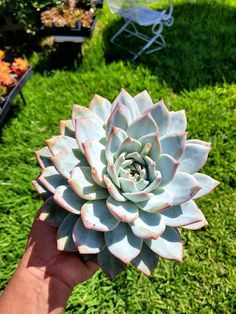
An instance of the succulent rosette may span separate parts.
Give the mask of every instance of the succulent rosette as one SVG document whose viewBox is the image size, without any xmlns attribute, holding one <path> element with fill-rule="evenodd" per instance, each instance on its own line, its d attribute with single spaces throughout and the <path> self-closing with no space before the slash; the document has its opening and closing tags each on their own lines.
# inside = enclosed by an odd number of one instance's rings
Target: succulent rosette
<svg viewBox="0 0 236 314">
<path fill-rule="evenodd" d="M 187 124 L 184 110 L 175 112 L 169 111 L 162 100 L 154 105 L 146 90 L 133 97 L 123 89 L 118 96 L 112 104 L 104 98 L 96 94 L 87 108 L 79 105 L 73 107 L 72 119 L 60 121 L 60 134 L 46 141 L 47 146 L 35 153 L 43 172 L 33 183 L 45 201 L 41 214 L 40 219 L 58 227 L 57 240 L 58 250 L 76 251 L 87 256 L 98 254 L 99 264 L 107 275 L 112 278 L 121 272 L 126 264 L 130 263 L 147 275 L 151 274 L 157 264 L 159 257 L 182 261 L 183 247 L 178 227 L 195 230 L 208 224 L 194 200 L 208 193 L 218 185 L 217 181 L 206 175 L 198 172 L 206 162 L 211 144 L 200 140 L 187 140 L 186 126 Z"/>
</svg>

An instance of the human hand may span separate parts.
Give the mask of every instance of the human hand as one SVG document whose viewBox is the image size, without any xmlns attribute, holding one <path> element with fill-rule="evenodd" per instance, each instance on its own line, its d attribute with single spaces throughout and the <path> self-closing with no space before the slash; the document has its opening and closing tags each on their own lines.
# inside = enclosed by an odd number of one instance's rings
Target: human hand
<svg viewBox="0 0 236 314">
<path fill-rule="evenodd" d="M 40 209 L 32 226 L 26 250 L 26 254 L 28 257 L 28 267 L 33 267 L 47 277 L 52 277 L 61 281 L 73 289 L 74 286 L 88 279 L 96 272 L 99 267 L 97 261 L 91 261 L 83 262 L 78 253 L 59 251 L 57 248 L 57 243 L 56 239 L 57 229 L 38 219 L 40 211 Z"/>
</svg>

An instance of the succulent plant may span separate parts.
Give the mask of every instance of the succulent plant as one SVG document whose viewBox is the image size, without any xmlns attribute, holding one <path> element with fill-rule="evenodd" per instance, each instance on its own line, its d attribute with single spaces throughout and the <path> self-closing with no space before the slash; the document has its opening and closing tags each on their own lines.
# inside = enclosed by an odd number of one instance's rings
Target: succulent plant
<svg viewBox="0 0 236 314">
<path fill-rule="evenodd" d="M 65 27 L 76 28 L 76 27 L 79 22 L 81 23 L 83 27 L 87 27 L 88 28 L 90 27 L 93 20 L 94 15 L 93 11 L 84 10 L 83 8 L 77 8 L 76 5 L 76 1 L 72 0 L 69 0 L 64 3 L 61 4 L 56 7 L 52 7 L 52 8 L 41 13 L 41 22 L 47 27 Z"/>
<path fill-rule="evenodd" d="M 95 94 L 88 108 L 74 104 L 71 120 L 60 120 L 60 134 L 46 141 L 47 146 L 35 153 L 43 172 L 33 183 L 45 202 L 39 218 L 58 228 L 57 239 L 58 250 L 77 251 L 82 255 L 98 254 L 98 262 L 108 277 L 113 278 L 123 270 L 126 264 L 130 263 L 146 275 L 150 275 L 157 264 L 159 255 L 164 258 L 182 261 L 183 248 L 178 228 L 182 227 L 186 229 L 195 230 L 207 225 L 206 219 L 194 200 L 208 193 L 217 186 L 219 182 L 204 174 L 198 172 L 206 162 L 211 144 L 197 139 L 187 140 L 185 111 L 169 111 L 162 100 L 154 105 L 146 90 L 133 97 L 123 89 L 112 104 L 105 98 Z"/>
<path fill-rule="evenodd" d="M 27 60 L 22 58 L 15 58 L 13 63 L 11 67 L 13 72 L 19 77 L 20 77 L 28 70 L 29 66 L 29 64 Z"/>
</svg>

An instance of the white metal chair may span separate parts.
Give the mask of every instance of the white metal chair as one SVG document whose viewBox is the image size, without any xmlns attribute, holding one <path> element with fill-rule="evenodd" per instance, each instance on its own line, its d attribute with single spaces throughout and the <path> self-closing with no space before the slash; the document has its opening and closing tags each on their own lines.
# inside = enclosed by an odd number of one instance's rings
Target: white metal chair
<svg viewBox="0 0 236 314">
<path fill-rule="evenodd" d="M 137 59 L 143 52 L 148 53 L 155 52 L 165 47 L 166 43 L 164 38 L 162 34 L 163 28 L 165 25 L 169 27 L 173 24 L 174 20 L 172 16 L 173 10 L 173 6 L 171 0 L 169 0 L 169 8 L 168 13 L 166 10 L 158 11 L 151 8 L 147 7 L 147 4 L 162 0 L 108 0 L 108 5 L 111 12 L 118 15 L 123 16 L 125 23 L 111 39 L 111 42 L 116 45 L 124 48 L 134 55 L 133 60 Z M 129 36 L 134 36 L 144 41 L 146 43 L 139 52 L 135 52 L 117 43 L 116 38 L 123 33 L 125 33 Z M 143 33 L 138 30 L 137 25 L 144 27 L 151 27 L 152 34 L 153 35 L 149 36 Z M 156 48 L 151 48 L 152 44 Z"/>
</svg>

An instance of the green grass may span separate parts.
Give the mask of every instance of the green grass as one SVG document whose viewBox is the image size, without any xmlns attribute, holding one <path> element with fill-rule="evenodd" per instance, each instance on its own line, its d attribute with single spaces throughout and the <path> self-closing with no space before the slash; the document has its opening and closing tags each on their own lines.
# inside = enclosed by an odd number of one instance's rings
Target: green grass
<svg viewBox="0 0 236 314">
<path fill-rule="evenodd" d="M 117 18 L 109 14 L 107 8 L 100 14 L 95 34 L 83 47 L 84 58 L 82 63 L 77 65 L 74 71 L 56 69 L 62 64 L 48 64 L 44 54 L 33 54 L 31 60 L 35 67 L 35 73 L 24 89 L 27 104 L 25 108 L 18 97 L 14 103 L 11 115 L 4 125 L 1 135 L 0 160 L 0 288 L 4 288 L 12 274 L 22 255 L 33 218 L 41 203 L 30 182 L 40 173 L 34 157 L 34 151 L 42 147 L 45 139 L 58 133 L 58 120 L 70 117 L 72 103 L 87 104 L 95 92 L 113 100 L 122 86 L 133 94 L 147 88 L 155 101 L 162 97 L 170 109 L 175 110 L 185 108 L 188 120 L 189 138 L 199 138 L 206 141 L 211 141 L 213 147 L 203 171 L 222 182 L 220 186 L 209 195 L 197 202 L 209 222 L 209 227 L 195 232 L 184 230 L 184 262 L 180 264 L 161 259 L 157 268 L 150 279 L 130 267 L 116 279 L 111 282 L 99 271 L 93 278 L 75 289 L 67 305 L 65 313 L 146 313 L 218 313 L 236 313 L 236 250 L 235 246 L 236 204 L 236 154 L 235 150 L 236 126 L 236 42 L 235 38 L 236 26 L 236 4 L 234 0 L 220 1 L 186 1 L 175 0 L 175 25 L 164 32 L 169 47 L 158 53 L 132 64 L 129 55 L 109 44 L 109 38 L 118 26 Z"/>
</svg>

